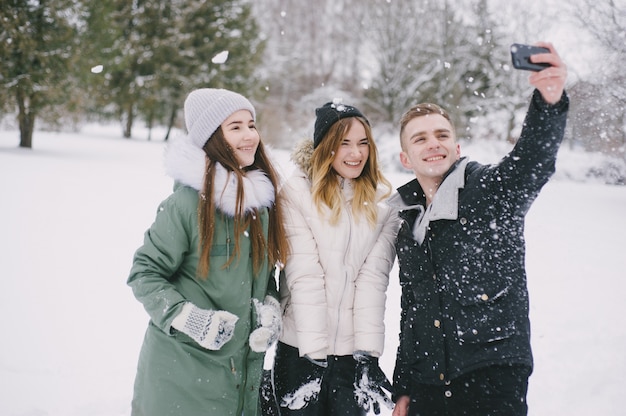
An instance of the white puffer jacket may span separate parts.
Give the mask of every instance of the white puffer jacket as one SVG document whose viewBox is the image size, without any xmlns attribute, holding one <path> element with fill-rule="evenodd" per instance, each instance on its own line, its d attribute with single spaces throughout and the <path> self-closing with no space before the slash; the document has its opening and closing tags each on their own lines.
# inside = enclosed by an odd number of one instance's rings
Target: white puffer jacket
<svg viewBox="0 0 626 416">
<path fill-rule="evenodd" d="M 310 180 L 308 174 L 313 143 L 308 141 L 298 146 L 292 157 L 299 168 L 281 189 L 285 210 L 286 231 L 292 248 L 280 283 L 280 288 L 283 310 L 283 331 L 280 341 L 299 349 L 300 356 L 306 355 L 314 359 L 323 359 L 330 355 L 352 355 L 354 351 L 366 351 L 377 357 L 382 354 L 384 345 L 384 318 L 386 295 L 390 272 L 395 258 L 394 242 L 399 225 L 397 212 L 383 201 L 378 203 L 378 218 L 376 226 L 372 228 L 365 218 L 355 220 L 351 207 L 353 192 L 350 180 L 343 180 L 344 208 L 338 223 L 334 226 L 321 217 L 312 199 Z"/>
</svg>

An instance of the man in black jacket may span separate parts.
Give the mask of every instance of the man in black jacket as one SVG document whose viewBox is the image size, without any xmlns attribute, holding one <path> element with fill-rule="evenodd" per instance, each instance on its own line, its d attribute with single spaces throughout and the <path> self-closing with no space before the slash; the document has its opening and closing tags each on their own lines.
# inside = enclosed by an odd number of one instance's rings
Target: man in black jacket
<svg viewBox="0 0 626 416">
<path fill-rule="evenodd" d="M 569 99 L 564 90 L 567 73 L 566 67 L 550 43 L 539 43 L 551 52 L 532 56 L 531 61 L 548 63 L 552 66 L 530 75 L 529 81 L 535 88 L 520 138 L 512 151 L 496 165 L 484 165 L 462 158 L 449 115 L 436 104 L 420 104 L 407 111 L 401 121 L 401 164 L 415 173 L 416 179 L 399 188 L 391 203 L 400 207 L 403 223 L 396 242 L 402 292 L 401 334 L 394 374 L 395 401 L 394 416 L 417 415 L 526 415 L 528 410 L 526 402 L 528 379 L 533 365 L 530 342 L 530 325 L 528 315 L 528 294 L 525 269 L 524 218 L 540 190 L 554 172 L 556 156 L 564 134 Z"/>
</svg>

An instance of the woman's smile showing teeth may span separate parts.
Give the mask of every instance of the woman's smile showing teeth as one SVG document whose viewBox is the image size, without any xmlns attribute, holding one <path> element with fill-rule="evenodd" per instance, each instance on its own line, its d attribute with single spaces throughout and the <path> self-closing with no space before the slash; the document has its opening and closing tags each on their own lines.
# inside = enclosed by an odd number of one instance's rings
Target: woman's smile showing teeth
<svg viewBox="0 0 626 416">
<path fill-rule="evenodd" d="M 360 176 L 367 163 L 369 156 L 369 141 L 362 123 L 354 117 L 351 121 L 348 131 L 334 152 L 334 159 L 332 163 L 332 167 L 338 175 L 346 179 L 354 179 Z"/>
</svg>

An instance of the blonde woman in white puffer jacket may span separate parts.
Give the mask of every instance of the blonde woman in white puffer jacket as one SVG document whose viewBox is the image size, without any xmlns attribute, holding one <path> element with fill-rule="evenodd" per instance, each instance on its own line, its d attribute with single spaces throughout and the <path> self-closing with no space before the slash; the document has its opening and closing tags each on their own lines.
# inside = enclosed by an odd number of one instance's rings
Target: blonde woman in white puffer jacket
<svg viewBox="0 0 626 416">
<path fill-rule="evenodd" d="M 291 250 L 280 283 L 281 302 L 283 309 L 283 331 L 277 347 L 274 369 L 276 396 L 282 415 L 364 415 L 371 409 L 377 412 L 381 403 L 391 407 L 391 402 L 381 387 L 392 388 L 377 362 L 383 351 L 385 333 L 384 318 L 387 285 L 395 256 L 394 242 L 399 225 L 397 212 L 385 203 L 392 187 L 379 170 L 376 148 L 369 123 L 357 108 L 335 101 L 318 108 L 313 141 L 307 140 L 297 145 L 292 157 L 298 168 L 281 190 L 286 222 L 285 227 Z"/>
</svg>

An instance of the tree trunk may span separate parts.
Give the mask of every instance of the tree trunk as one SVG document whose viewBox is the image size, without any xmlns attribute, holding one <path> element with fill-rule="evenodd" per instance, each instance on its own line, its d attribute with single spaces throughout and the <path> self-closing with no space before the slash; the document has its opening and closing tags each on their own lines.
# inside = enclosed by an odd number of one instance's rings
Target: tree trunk
<svg viewBox="0 0 626 416">
<path fill-rule="evenodd" d="M 18 90 L 17 98 L 19 111 L 18 116 L 18 120 L 20 131 L 20 142 L 19 147 L 26 148 L 32 148 L 32 139 L 34 127 L 35 114 L 27 108 L 26 100 L 22 92 Z"/>
<path fill-rule="evenodd" d="M 152 114 L 151 114 L 148 119 L 147 123 L 148 133 L 147 141 L 151 141 L 152 130 L 153 126 L 153 118 Z"/>
<path fill-rule="evenodd" d="M 169 120 L 167 128 L 167 131 L 165 136 L 164 141 L 168 141 L 169 137 L 175 121 L 177 112 L 177 108 L 175 105 L 172 109 Z"/>
<path fill-rule="evenodd" d="M 124 127 L 123 137 L 126 138 L 131 138 L 133 119 L 134 115 L 133 110 L 133 104 L 131 101 L 128 105 L 126 112 L 126 121 Z"/>
</svg>

